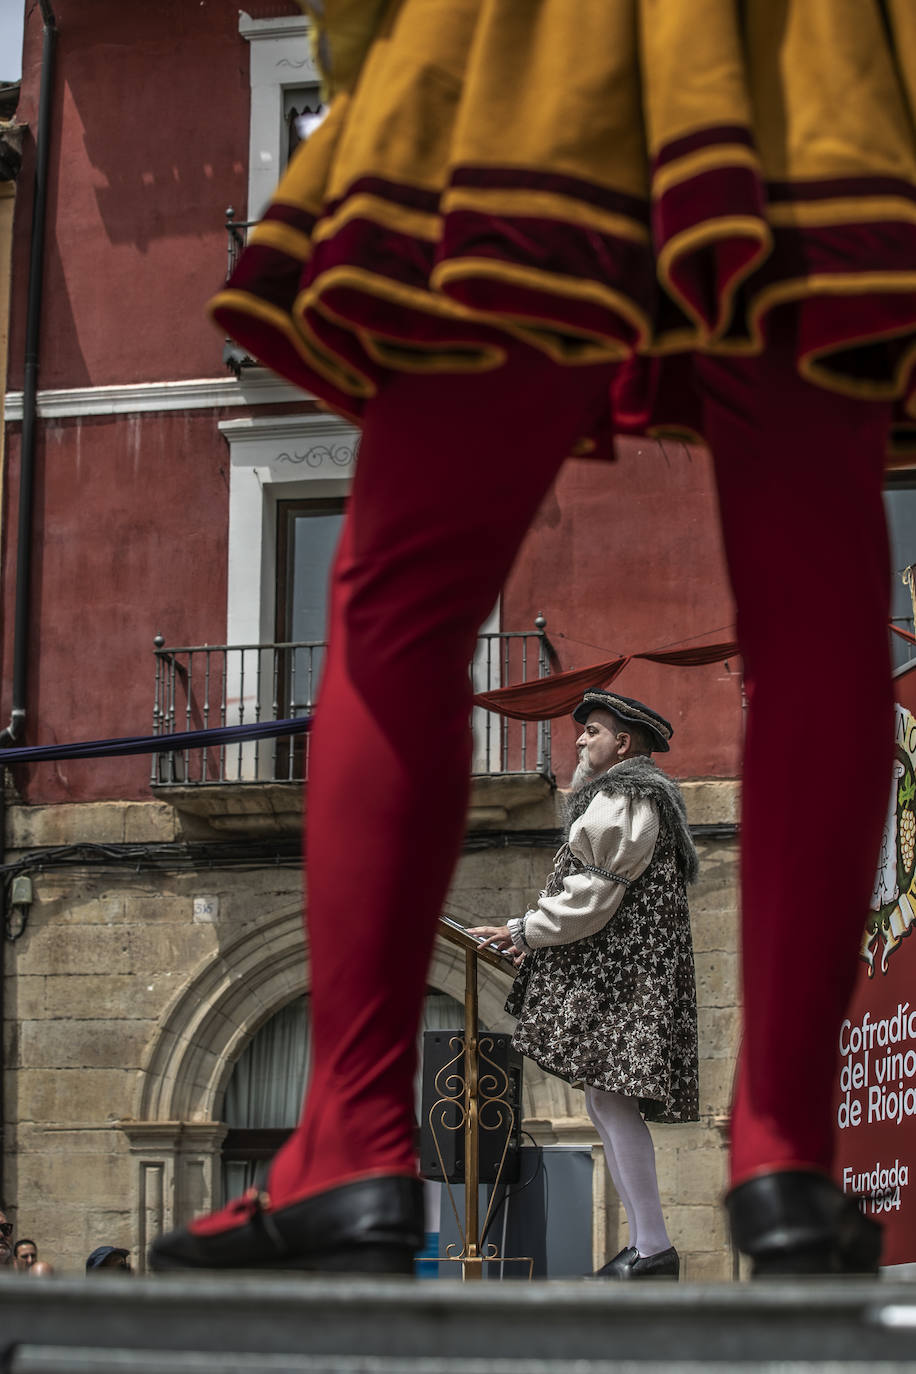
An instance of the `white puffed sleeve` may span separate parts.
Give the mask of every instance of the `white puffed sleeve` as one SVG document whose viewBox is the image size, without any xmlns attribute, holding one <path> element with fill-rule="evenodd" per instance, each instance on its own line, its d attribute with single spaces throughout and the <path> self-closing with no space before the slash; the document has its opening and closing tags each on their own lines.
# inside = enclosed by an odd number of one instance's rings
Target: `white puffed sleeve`
<svg viewBox="0 0 916 1374">
<path fill-rule="evenodd" d="M 524 943 L 531 949 L 569 943 L 593 934 L 607 924 L 622 902 L 630 885 L 646 870 L 652 858 L 659 830 L 658 812 L 653 802 L 618 794 L 597 793 L 582 816 L 572 824 L 569 839 L 570 850 L 583 869 L 565 877 L 562 891 L 552 896 L 542 896 L 536 906 L 523 917 Z"/>
</svg>

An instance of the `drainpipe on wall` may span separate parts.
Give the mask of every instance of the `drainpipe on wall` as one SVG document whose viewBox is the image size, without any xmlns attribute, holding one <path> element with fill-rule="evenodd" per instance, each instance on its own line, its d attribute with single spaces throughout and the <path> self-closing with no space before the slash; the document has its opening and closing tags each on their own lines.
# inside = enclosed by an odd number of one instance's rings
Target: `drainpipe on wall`
<svg viewBox="0 0 916 1374">
<path fill-rule="evenodd" d="M 15 611 L 14 615 L 13 688 L 10 724 L 0 733 L 0 748 L 16 743 L 22 738 L 25 724 L 31 579 L 31 555 L 40 323 L 43 288 L 44 248 L 54 60 L 57 31 L 49 0 L 39 0 L 44 24 L 42 63 L 36 148 L 35 186 L 30 246 L 23 389 L 23 413 L 20 460 Z"/>
<path fill-rule="evenodd" d="M 0 750 L 21 740 L 25 727 L 32 558 L 31 554 L 34 486 L 35 434 L 37 414 L 37 388 L 50 136 L 50 126 L 57 27 L 50 0 L 39 0 L 43 23 L 43 41 L 36 152 L 35 178 L 30 245 L 23 388 L 23 412 L 20 463 L 11 719 L 0 735 Z M 4 981 L 7 906 L 5 889 L 0 894 L 0 1088 L 0 1200 L 3 1196 L 5 1144 L 4 1084 L 5 1080 L 2 1032 L 5 1026 Z M 5 806 L 0 796 L 0 858 L 5 858 Z M 0 792 L 5 789 L 6 769 L 0 769 Z"/>
</svg>

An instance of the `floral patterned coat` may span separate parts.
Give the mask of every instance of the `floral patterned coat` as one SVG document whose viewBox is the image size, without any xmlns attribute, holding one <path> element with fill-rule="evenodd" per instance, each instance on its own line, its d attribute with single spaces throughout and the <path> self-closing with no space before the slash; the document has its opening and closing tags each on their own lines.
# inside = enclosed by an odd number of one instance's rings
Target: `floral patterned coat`
<svg viewBox="0 0 916 1374">
<path fill-rule="evenodd" d="M 571 797 L 567 843 L 559 850 L 544 896 L 561 892 L 564 878 L 584 870 L 583 856 L 576 854 L 574 825 L 600 793 L 622 792 L 649 800 L 658 810 L 659 834 L 646 871 L 628 886 L 625 897 L 607 924 L 585 938 L 533 949 L 524 960 L 505 1007 L 518 1018 L 513 1044 L 547 1071 L 578 1086 L 585 1085 L 638 1097 L 647 1120 L 681 1123 L 698 1119 L 698 1062 L 695 976 L 686 886 L 696 876 L 697 858 L 687 824 L 683 800 L 677 785 L 646 757 L 620 763 Z"/>
</svg>

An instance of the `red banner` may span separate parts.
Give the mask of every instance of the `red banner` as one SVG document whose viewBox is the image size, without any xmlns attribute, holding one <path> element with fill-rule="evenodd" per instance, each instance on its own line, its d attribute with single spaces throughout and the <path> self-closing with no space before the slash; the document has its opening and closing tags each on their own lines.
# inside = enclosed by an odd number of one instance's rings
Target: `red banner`
<svg viewBox="0 0 916 1374">
<path fill-rule="evenodd" d="M 851 1003 L 838 1040 L 839 1061 L 835 1100 L 837 1125 L 837 1177 L 845 1192 L 859 1195 L 863 1209 L 885 1225 L 884 1265 L 916 1261 L 916 970 L 916 940 L 908 939 L 916 923 L 916 717 L 899 704 L 896 708 L 896 744 L 892 786 L 869 916 L 860 950 L 860 969 Z"/>
</svg>

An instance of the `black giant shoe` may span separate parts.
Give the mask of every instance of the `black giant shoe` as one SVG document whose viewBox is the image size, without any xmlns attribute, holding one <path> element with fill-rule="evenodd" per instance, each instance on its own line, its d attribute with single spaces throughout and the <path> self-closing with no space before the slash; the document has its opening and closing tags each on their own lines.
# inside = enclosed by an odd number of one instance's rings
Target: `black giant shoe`
<svg viewBox="0 0 916 1374">
<path fill-rule="evenodd" d="M 253 1188 L 220 1212 L 157 1238 L 149 1249 L 149 1266 L 156 1271 L 187 1269 L 288 1269 L 329 1273 L 338 1272 L 411 1274 L 414 1256 L 424 1243 L 424 1212 L 422 1183 L 405 1175 L 362 1178 L 273 1210 L 268 1195 Z"/>
<path fill-rule="evenodd" d="M 595 1277 L 623 1280 L 647 1278 L 679 1278 L 679 1255 L 674 1247 L 650 1256 L 641 1256 L 638 1250 L 628 1246 L 596 1272 Z"/>
<path fill-rule="evenodd" d="M 762 1174 L 734 1187 L 725 1198 L 733 1240 L 738 1249 L 752 1260 L 754 1277 L 796 1274 L 876 1274 L 881 1256 L 882 1227 L 862 1214 L 855 1198 L 844 1194 L 828 1176 L 813 1171 L 791 1170 Z"/>
</svg>

